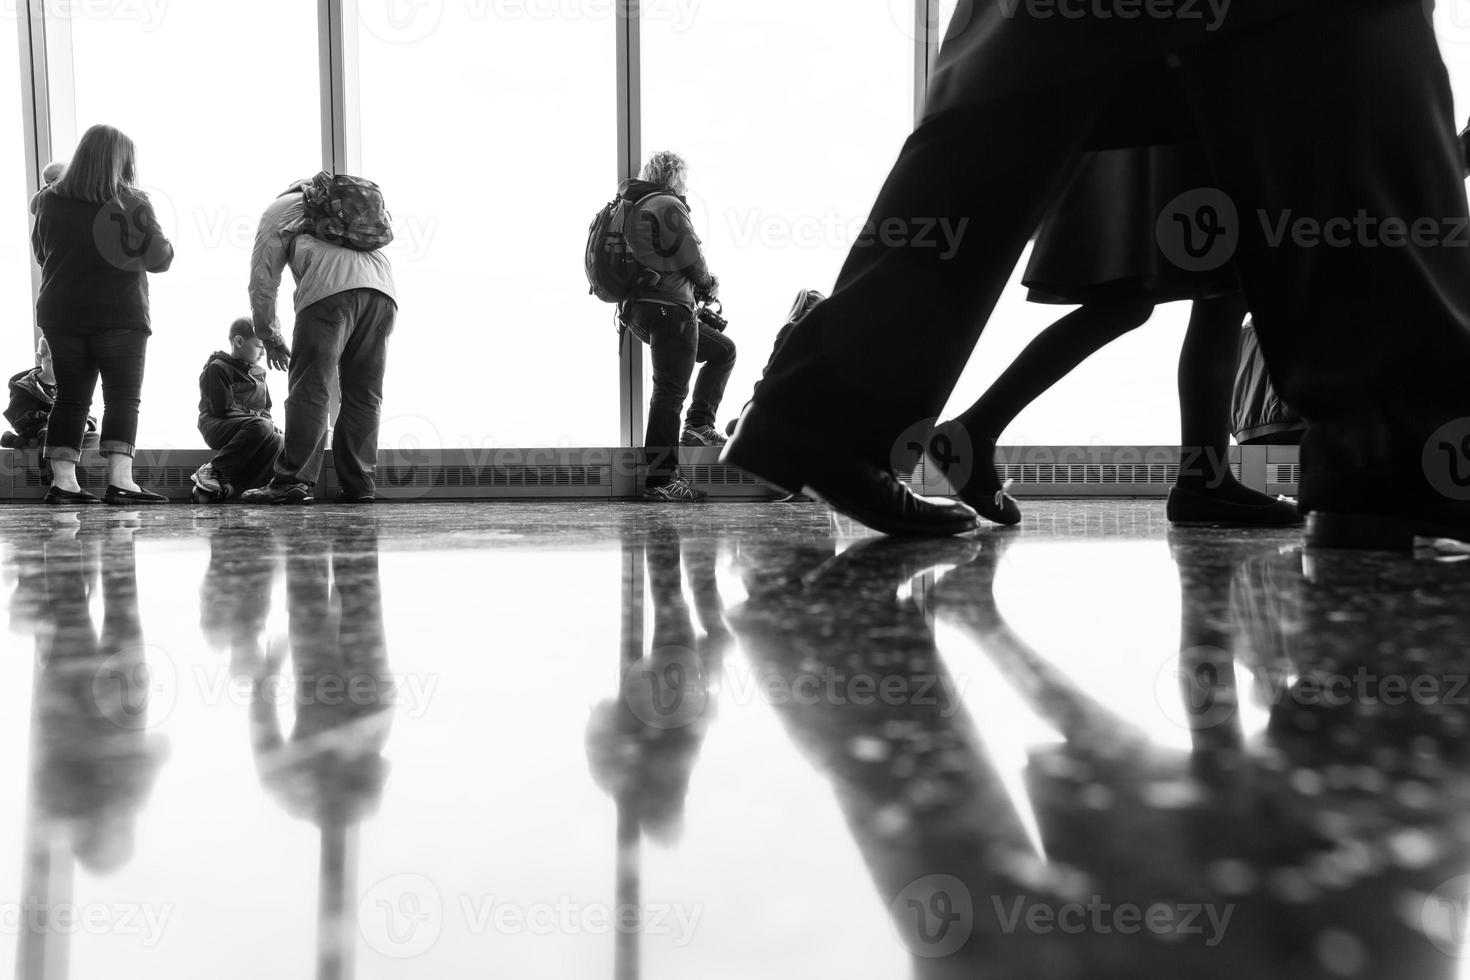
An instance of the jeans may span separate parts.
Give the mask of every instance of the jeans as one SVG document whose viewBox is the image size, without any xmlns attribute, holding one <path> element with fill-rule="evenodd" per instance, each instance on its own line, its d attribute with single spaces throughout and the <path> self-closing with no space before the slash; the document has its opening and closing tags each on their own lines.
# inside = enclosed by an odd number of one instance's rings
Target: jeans
<svg viewBox="0 0 1470 980">
<path fill-rule="evenodd" d="M 624 312 L 624 320 L 629 330 L 651 349 L 653 389 L 649 407 L 644 456 L 647 472 L 645 483 L 650 488 L 667 484 L 675 472 L 680 433 L 679 413 L 689 392 L 689 383 L 697 362 L 703 364 L 694 386 L 693 398 L 685 420 L 686 427 L 713 426 L 736 358 L 735 344 L 722 333 L 699 322 L 694 310 L 654 303 L 634 303 Z"/>
<path fill-rule="evenodd" d="M 102 384 L 104 409 L 99 449 L 103 455 L 134 455 L 148 339 L 147 331 L 132 329 L 112 329 L 89 332 L 62 331 L 42 329 L 52 353 L 57 392 L 47 427 L 45 458 L 61 461 L 78 462 L 89 412 L 99 376 Z"/>
<path fill-rule="evenodd" d="M 275 486 L 314 486 L 319 478 L 328 423 L 329 384 L 335 374 L 340 380 L 341 404 L 332 441 L 334 463 L 343 493 L 348 496 L 369 496 L 375 493 L 374 477 L 388 339 L 396 317 L 396 303 L 384 293 L 363 287 L 330 296 L 300 311 L 295 323 L 285 411 L 285 443 L 272 482 Z"/>
<path fill-rule="evenodd" d="M 214 418 L 206 416 L 199 420 L 199 429 L 207 444 L 216 454 L 210 463 L 218 479 L 228 483 L 236 494 L 266 485 L 271 481 L 283 444 L 283 439 L 270 419 L 261 417 Z"/>
</svg>

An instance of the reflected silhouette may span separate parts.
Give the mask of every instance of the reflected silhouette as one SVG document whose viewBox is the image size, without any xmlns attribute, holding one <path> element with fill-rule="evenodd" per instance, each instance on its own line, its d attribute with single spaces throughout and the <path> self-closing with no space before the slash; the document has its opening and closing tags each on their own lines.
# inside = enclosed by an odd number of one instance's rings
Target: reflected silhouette
<svg viewBox="0 0 1470 980">
<path fill-rule="evenodd" d="M 625 529 L 623 536 L 623 617 L 618 680 L 620 696 L 594 706 L 585 737 L 593 781 L 613 798 L 617 807 L 616 907 L 637 908 L 641 903 L 640 869 L 642 837 L 671 844 L 682 832 L 684 805 L 701 747 L 715 716 L 715 700 L 731 640 L 717 583 L 718 541 L 710 536 L 682 535 L 673 524 L 655 522 L 644 530 Z M 640 974 L 638 934 L 624 929 L 617 934 L 614 973 L 617 980 L 632 980 Z M 653 626 L 650 640 L 645 644 L 645 595 L 652 603 Z M 693 610 L 684 588 L 686 567 Z"/>
<path fill-rule="evenodd" d="M 353 953 L 357 938 L 355 901 L 358 858 L 358 826 L 380 806 L 390 766 L 383 753 L 391 729 L 396 682 L 389 670 L 383 619 L 376 526 L 370 513 L 350 527 L 331 522 L 322 527 L 287 529 L 283 541 L 289 642 L 272 644 L 254 673 L 250 714 L 251 743 L 262 784 L 287 812 L 320 828 L 318 947 L 317 977 L 321 980 L 343 980 L 353 975 Z M 237 609 L 241 618 L 225 627 L 231 637 L 247 636 L 258 612 L 248 604 Z M 294 716 L 289 732 L 282 721 L 286 705 Z M 289 652 L 292 676 L 281 676 Z"/>
<path fill-rule="evenodd" d="M 263 640 L 270 610 L 271 594 L 278 558 L 275 538 L 267 527 L 251 523 L 249 516 L 241 516 L 233 523 L 220 523 L 209 536 L 210 560 L 200 588 L 200 624 L 205 640 L 215 649 L 229 651 L 232 674 L 250 677 L 259 669 L 265 654 Z"/>
<path fill-rule="evenodd" d="M 138 607 L 134 534 L 140 522 L 137 514 L 114 511 L 84 518 L 76 514 L 51 515 L 49 531 L 33 553 L 18 556 L 22 566 L 11 609 L 25 608 L 36 636 L 25 853 L 20 905 L 28 915 L 19 931 L 16 975 L 27 980 L 60 980 L 68 975 L 70 930 L 51 925 L 51 910 L 71 904 L 76 865 L 96 876 L 120 870 L 133 856 L 137 820 L 168 754 L 165 737 L 149 730 L 152 684 Z M 90 607 L 100 591 L 102 610 L 100 630 Z"/>
</svg>

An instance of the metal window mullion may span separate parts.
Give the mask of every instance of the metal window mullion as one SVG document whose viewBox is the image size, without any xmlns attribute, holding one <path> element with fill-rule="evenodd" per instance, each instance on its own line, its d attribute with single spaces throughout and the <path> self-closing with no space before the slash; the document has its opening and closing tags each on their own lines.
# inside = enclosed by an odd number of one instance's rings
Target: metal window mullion
<svg viewBox="0 0 1470 980">
<path fill-rule="evenodd" d="M 22 113 L 27 198 L 41 187 L 41 173 L 47 163 L 56 158 L 58 147 L 67 152 L 76 142 L 76 114 L 71 27 L 69 19 L 63 15 L 47 17 L 45 0 L 24 0 L 16 6 L 20 57 Z M 41 272 L 32 260 L 32 310 L 39 293 Z M 39 338 L 39 329 L 33 325 L 33 332 Z"/>
<path fill-rule="evenodd" d="M 322 168 L 335 173 L 361 173 L 361 127 L 357 0 L 318 0 L 319 26 L 322 158 Z"/>
<path fill-rule="evenodd" d="M 617 173 L 619 182 L 636 175 L 641 167 L 642 114 L 641 87 L 641 17 L 640 0 L 620 0 L 616 20 Z M 642 435 L 644 416 L 643 354 L 641 345 L 632 336 L 625 336 L 620 355 L 619 396 L 620 437 L 622 446 L 631 447 L 638 445 Z"/>
<path fill-rule="evenodd" d="M 914 0 L 914 44 L 913 48 L 914 66 L 914 118 L 915 126 L 922 122 L 927 98 L 929 81 L 936 63 L 941 39 L 939 35 L 939 0 Z"/>
</svg>

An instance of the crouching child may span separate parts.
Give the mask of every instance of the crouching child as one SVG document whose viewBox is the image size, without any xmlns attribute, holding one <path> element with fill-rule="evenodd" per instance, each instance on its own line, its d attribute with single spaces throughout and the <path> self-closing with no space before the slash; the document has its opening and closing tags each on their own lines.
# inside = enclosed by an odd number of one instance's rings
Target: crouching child
<svg viewBox="0 0 1470 980">
<path fill-rule="evenodd" d="M 216 503 L 238 497 L 243 492 L 269 484 L 284 440 L 273 421 L 266 371 L 260 364 L 265 348 L 256 336 L 252 318 L 237 319 L 230 327 L 230 350 L 213 353 L 200 376 L 201 401 L 198 428 L 206 443 L 217 455 L 192 475 L 195 488 L 191 496 L 196 503 Z"/>
<path fill-rule="evenodd" d="M 49 345 L 43 337 L 39 342 L 36 354 L 36 366 L 11 377 L 8 383 L 8 404 L 3 413 L 12 430 L 0 433 L 0 447 L 15 449 L 39 449 L 44 446 L 47 425 L 55 402 L 56 382 Z M 97 420 L 89 417 L 86 424 L 83 448 L 96 448 Z"/>
</svg>

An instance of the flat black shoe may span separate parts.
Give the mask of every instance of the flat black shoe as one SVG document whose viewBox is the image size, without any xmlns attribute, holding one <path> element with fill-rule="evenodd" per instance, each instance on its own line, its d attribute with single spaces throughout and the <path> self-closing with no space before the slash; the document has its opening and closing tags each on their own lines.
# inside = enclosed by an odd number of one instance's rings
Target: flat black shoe
<svg viewBox="0 0 1470 980">
<path fill-rule="evenodd" d="M 43 499 L 43 504 L 56 506 L 71 505 L 83 505 L 98 504 L 102 502 L 98 497 L 84 490 L 74 492 L 51 486 Z"/>
<path fill-rule="evenodd" d="M 969 446 L 974 455 L 969 479 L 961 486 L 954 486 L 955 491 L 962 501 L 971 507 L 983 518 L 998 525 L 1008 527 L 1019 525 L 1022 521 L 1022 513 L 1017 501 L 1006 492 L 995 470 L 996 443 L 988 438 L 974 441 L 960 423 L 953 421 L 936 426 L 935 436 L 946 435 L 952 446 Z M 959 482 L 951 479 L 952 484 Z"/>
<path fill-rule="evenodd" d="M 123 506 L 168 504 L 169 498 L 151 491 L 145 488 L 141 488 L 137 491 L 129 491 L 109 484 L 102 499 L 105 504 Z"/>
<path fill-rule="evenodd" d="M 335 499 L 335 503 L 346 505 L 371 505 L 376 504 L 377 500 L 376 496 L 371 494 L 361 495 L 357 495 L 339 494 Z"/>
<path fill-rule="evenodd" d="M 915 495 L 889 471 L 831 442 L 830 434 L 805 430 L 753 404 L 746 409 L 720 462 L 740 468 L 793 494 L 809 487 L 833 509 L 883 534 L 908 537 L 945 537 L 976 530 L 979 521 L 975 511 L 962 502 Z"/>
<path fill-rule="evenodd" d="M 1243 503 L 1179 486 L 1170 489 L 1166 510 L 1168 520 L 1173 526 L 1234 527 L 1294 527 L 1303 525 L 1304 519 L 1296 505 L 1290 501 L 1261 494 L 1259 502 Z"/>
</svg>

